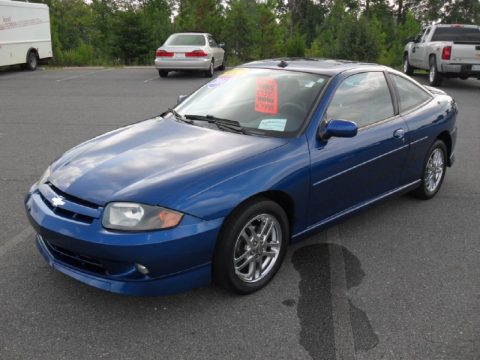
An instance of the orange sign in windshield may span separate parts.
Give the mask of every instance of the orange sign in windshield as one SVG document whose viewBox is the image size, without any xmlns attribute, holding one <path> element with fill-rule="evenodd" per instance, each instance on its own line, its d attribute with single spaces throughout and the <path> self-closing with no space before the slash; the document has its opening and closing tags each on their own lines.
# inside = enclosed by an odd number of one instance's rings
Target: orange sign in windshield
<svg viewBox="0 0 480 360">
<path fill-rule="evenodd" d="M 273 79 L 267 78 L 257 78 L 256 83 L 255 111 L 264 113 L 273 114 L 278 114 L 278 88 L 277 81 Z"/>
</svg>

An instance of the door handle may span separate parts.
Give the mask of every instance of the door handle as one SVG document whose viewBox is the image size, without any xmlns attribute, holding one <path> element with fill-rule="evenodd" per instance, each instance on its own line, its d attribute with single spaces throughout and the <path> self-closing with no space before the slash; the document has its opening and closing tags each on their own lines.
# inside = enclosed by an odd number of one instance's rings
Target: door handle
<svg viewBox="0 0 480 360">
<path fill-rule="evenodd" d="M 398 129 L 393 132 L 393 137 L 396 138 L 401 139 L 403 138 L 405 134 L 405 130 L 402 128 Z"/>
</svg>

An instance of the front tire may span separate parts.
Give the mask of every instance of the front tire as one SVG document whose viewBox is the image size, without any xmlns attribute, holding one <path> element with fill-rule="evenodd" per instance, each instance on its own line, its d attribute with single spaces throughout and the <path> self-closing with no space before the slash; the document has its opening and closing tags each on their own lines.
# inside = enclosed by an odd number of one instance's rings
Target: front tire
<svg viewBox="0 0 480 360">
<path fill-rule="evenodd" d="M 426 200 L 433 198 L 438 192 L 443 182 L 445 176 L 447 160 L 447 149 L 443 141 L 437 140 L 429 150 L 423 169 L 421 185 L 417 189 L 412 192 L 415 197 Z"/>
<path fill-rule="evenodd" d="M 404 54 L 403 63 L 403 72 L 408 75 L 412 76 L 414 72 L 414 68 L 410 65 L 408 58 L 408 54 L 406 53 Z"/>
<path fill-rule="evenodd" d="M 443 80 L 443 76 L 438 70 L 436 64 L 436 60 L 435 56 L 431 56 L 430 58 L 429 65 L 429 84 L 432 86 L 440 86 Z"/>
<path fill-rule="evenodd" d="M 289 225 L 287 216 L 281 206 L 274 202 L 265 198 L 256 198 L 243 204 L 228 217 L 224 224 L 216 246 L 213 262 L 213 271 L 214 281 L 223 288 L 241 294 L 249 294 L 262 288 L 272 279 L 280 267 L 284 257 L 289 239 Z"/>
</svg>

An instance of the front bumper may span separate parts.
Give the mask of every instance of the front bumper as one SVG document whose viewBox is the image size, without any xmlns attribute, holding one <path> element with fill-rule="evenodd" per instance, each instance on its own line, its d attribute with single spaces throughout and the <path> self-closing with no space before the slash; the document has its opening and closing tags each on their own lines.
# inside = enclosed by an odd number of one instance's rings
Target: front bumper
<svg viewBox="0 0 480 360">
<path fill-rule="evenodd" d="M 211 59 L 206 57 L 204 58 L 187 58 L 181 59 L 183 58 L 178 59 L 170 58 L 155 58 L 155 65 L 156 69 L 161 70 L 180 70 L 178 71 L 187 70 L 206 70 L 210 69 Z"/>
<path fill-rule="evenodd" d="M 206 285 L 211 282 L 211 262 L 218 233 L 223 219 L 206 221 L 186 215 L 179 226 L 170 230 L 142 232 L 117 232 L 104 229 L 101 224 L 101 217 L 95 218 L 89 223 L 66 218 L 63 213 L 51 208 L 42 193 L 37 189 L 27 195 L 25 203 L 28 218 L 37 233 L 37 247 L 46 260 L 53 268 L 86 284 L 105 290 L 122 294 L 147 296 L 171 294 Z M 141 264 L 150 270 L 147 276 L 137 270 L 135 264 Z"/>
</svg>

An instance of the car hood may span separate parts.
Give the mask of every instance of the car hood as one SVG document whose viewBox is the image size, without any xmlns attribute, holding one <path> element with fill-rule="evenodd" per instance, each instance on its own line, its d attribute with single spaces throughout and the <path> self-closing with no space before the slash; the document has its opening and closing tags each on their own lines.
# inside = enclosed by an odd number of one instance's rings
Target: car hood
<svg viewBox="0 0 480 360">
<path fill-rule="evenodd" d="M 111 201 L 135 201 L 168 206 L 168 198 L 183 195 L 189 191 L 201 191 L 200 186 L 210 186 L 226 177 L 231 176 L 236 164 L 240 161 L 288 143 L 288 139 L 252 136 L 227 132 L 181 123 L 169 118 L 159 117 L 122 128 L 100 136 L 77 146 L 63 155 L 52 165 L 49 180 L 55 187 L 68 194 L 102 206 Z"/>
</svg>

